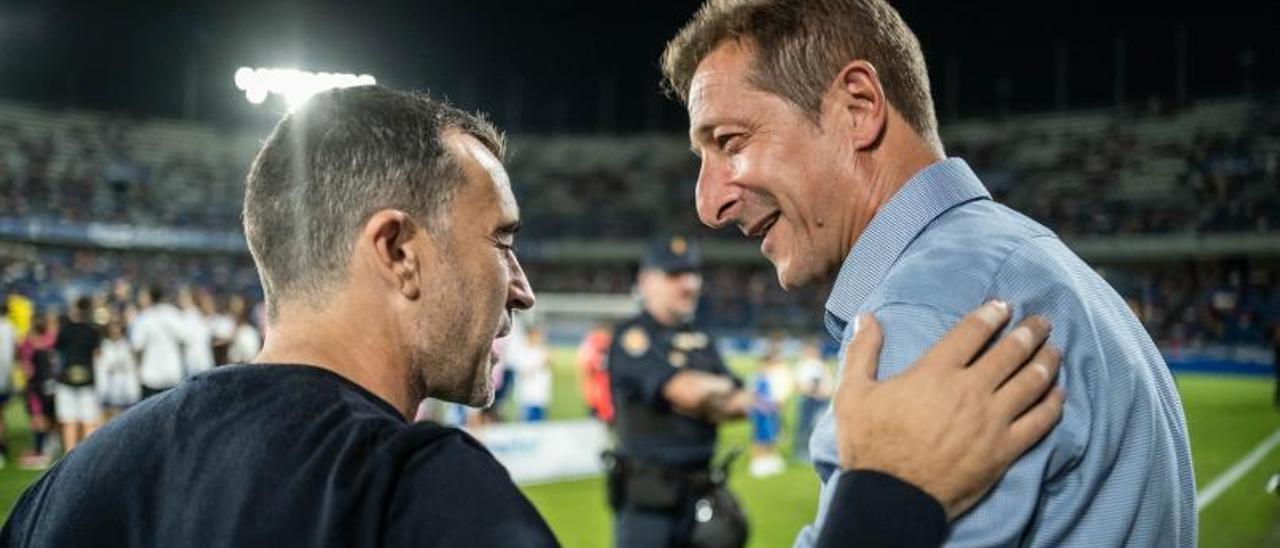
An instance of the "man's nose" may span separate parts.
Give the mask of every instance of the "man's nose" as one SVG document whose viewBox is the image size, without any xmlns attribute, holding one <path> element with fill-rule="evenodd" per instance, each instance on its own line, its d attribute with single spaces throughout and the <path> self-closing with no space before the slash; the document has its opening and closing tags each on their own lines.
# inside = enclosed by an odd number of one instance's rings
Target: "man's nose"
<svg viewBox="0 0 1280 548">
<path fill-rule="evenodd" d="M 716 161 L 705 157 L 701 164 L 695 192 L 695 200 L 697 213 L 701 222 L 712 228 L 721 228 L 733 220 L 734 205 L 738 203 L 740 196 L 740 190 L 730 184 L 728 166 L 723 162 Z"/>
<path fill-rule="evenodd" d="M 509 286 L 507 303 L 508 308 L 522 310 L 526 310 L 530 309 L 535 305 L 536 299 L 534 292 L 524 272 L 517 259 L 512 255 L 513 272 Z"/>
</svg>

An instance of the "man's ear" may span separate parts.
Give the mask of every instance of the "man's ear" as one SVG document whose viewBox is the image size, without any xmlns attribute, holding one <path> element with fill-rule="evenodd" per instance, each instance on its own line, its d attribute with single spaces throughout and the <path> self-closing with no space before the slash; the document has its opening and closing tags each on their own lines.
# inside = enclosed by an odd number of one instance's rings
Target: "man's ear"
<svg viewBox="0 0 1280 548">
<path fill-rule="evenodd" d="M 421 293 L 421 282 L 423 278 L 422 266 L 426 264 L 416 243 L 422 236 L 412 217 L 406 213 L 398 210 L 381 210 L 372 215 L 365 224 L 361 233 L 361 241 L 356 247 L 366 246 L 371 251 L 367 255 L 377 276 L 405 297 L 411 299 L 417 299 Z"/>
<path fill-rule="evenodd" d="M 875 148 L 881 140 L 887 123 L 889 105 L 875 67 L 865 60 L 854 60 L 843 67 L 828 89 L 824 102 L 824 116 L 830 116 L 836 125 L 850 137 L 850 143 L 860 150 Z"/>
</svg>

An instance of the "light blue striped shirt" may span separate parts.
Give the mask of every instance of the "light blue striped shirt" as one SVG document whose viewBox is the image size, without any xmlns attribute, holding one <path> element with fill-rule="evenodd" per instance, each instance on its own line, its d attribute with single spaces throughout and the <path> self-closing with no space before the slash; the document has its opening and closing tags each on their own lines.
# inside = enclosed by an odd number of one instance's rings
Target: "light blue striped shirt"
<svg viewBox="0 0 1280 548">
<path fill-rule="evenodd" d="M 914 362 L 962 316 L 991 297 L 1007 300 L 1015 311 L 1011 326 L 1034 312 L 1046 316 L 1053 325 L 1050 342 L 1065 351 L 1059 381 L 1068 397 L 1061 421 L 1042 443 L 1020 458 L 980 504 L 952 524 L 947 546 L 1138 546 L 1183 547 L 1196 545 L 1195 489 L 1184 412 L 1167 366 L 1148 335 L 1118 294 L 1047 228 L 992 200 L 979 179 L 962 159 L 950 159 L 932 165 L 914 176 L 876 215 L 845 260 L 826 306 L 825 323 L 831 335 L 847 342 L 853 335 L 853 319 L 858 313 L 873 312 L 886 334 L 878 369 L 881 378 L 895 376 Z M 801 531 L 795 546 L 814 545 L 839 473 L 833 420 L 829 408 L 821 417 L 810 440 L 810 450 L 823 485 L 816 522 Z"/>
</svg>

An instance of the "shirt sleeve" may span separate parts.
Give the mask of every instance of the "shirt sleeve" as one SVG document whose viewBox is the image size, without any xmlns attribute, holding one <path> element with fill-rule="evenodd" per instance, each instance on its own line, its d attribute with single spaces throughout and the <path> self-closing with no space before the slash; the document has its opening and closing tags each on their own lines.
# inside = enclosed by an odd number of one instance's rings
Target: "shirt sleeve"
<svg viewBox="0 0 1280 548">
<path fill-rule="evenodd" d="M 733 382 L 736 388 L 740 389 L 744 387 L 744 383 L 742 379 L 737 376 L 729 369 L 724 361 L 722 356 L 716 347 L 714 341 L 711 341 L 712 353 L 714 357 L 713 370 L 718 374 L 729 377 Z"/>
<path fill-rule="evenodd" d="M 537 511 L 511 480 L 508 471 L 482 446 L 464 432 L 450 434 L 420 450 L 408 459 L 388 508 L 385 546 L 451 547 L 462 546 L 509 547 L 532 547 L 559 546 L 553 533 Z"/>
<path fill-rule="evenodd" d="M 980 504 L 952 524 L 947 541 L 949 546 L 962 547 L 1017 546 L 1024 533 L 1035 517 L 1042 486 L 1050 481 L 1074 461 L 1063 456 L 1078 453 L 1077 441 L 1083 437 L 1082 433 L 1070 431 L 1075 423 L 1059 423 L 1043 441 L 1015 462 Z M 961 317 L 924 304 L 904 303 L 889 303 L 874 312 L 885 336 L 880 356 L 878 375 L 880 379 L 890 378 L 905 371 L 945 334 Z M 837 473 L 829 476 L 824 484 L 820 500 L 817 524 L 822 524 L 834 499 L 835 486 L 830 484 L 841 476 Z M 814 436 L 823 435 L 817 442 L 827 446 L 825 453 L 834 454 L 835 440 L 833 425 L 829 424 Z M 820 535 L 823 526 L 806 528 L 797 544 L 811 545 Z M 1016 325 L 1021 318 L 1015 318 L 1008 325 Z M 1069 401 L 1065 413 L 1073 412 Z M 851 338 L 854 333 L 850 329 L 846 336 Z M 835 463 L 824 463 L 829 467 Z"/>
<path fill-rule="evenodd" d="M 129 343 L 132 350 L 136 352 L 141 351 L 146 343 L 147 333 L 149 326 L 149 321 L 145 318 L 139 318 L 133 322 L 129 329 Z"/>
<path fill-rule="evenodd" d="M 825 526 L 816 544 L 817 548 L 931 548 L 941 545 L 946 535 L 947 525 L 943 509 L 939 502 L 915 486 L 889 475 L 869 470 L 856 470 L 842 473 L 836 481 Z"/>
</svg>

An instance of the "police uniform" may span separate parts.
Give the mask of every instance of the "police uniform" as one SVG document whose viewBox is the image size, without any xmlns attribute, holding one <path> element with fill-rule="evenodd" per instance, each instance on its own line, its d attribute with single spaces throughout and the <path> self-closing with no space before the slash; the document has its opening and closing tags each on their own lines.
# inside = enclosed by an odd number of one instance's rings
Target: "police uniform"
<svg viewBox="0 0 1280 548">
<path fill-rule="evenodd" d="M 743 383 L 730 374 L 710 335 L 688 324 L 665 326 L 644 311 L 616 326 L 607 361 L 616 416 L 617 461 L 610 477 L 611 501 L 616 511 L 615 546 L 657 547 L 681 544 L 693 526 L 694 504 L 714 452 L 717 436 L 717 424 L 675 413 L 663 395 L 663 387 L 677 372 L 692 370 L 730 377 L 738 388 Z M 679 236 L 649 249 L 644 266 L 669 272 L 694 271 L 701 265 L 697 250 Z"/>
</svg>

